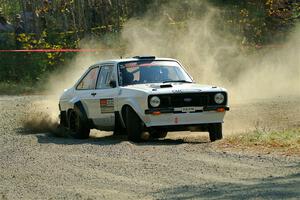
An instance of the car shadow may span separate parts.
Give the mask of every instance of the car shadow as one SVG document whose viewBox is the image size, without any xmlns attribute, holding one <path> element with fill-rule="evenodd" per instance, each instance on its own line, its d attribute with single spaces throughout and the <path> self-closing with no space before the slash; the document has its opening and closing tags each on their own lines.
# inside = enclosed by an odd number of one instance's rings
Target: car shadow
<svg viewBox="0 0 300 200">
<path fill-rule="evenodd" d="M 122 136 L 117 136 L 111 135 L 100 137 L 91 137 L 87 139 L 75 139 L 71 137 L 58 137 L 50 133 L 46 133 L 44 134 L 40 134 L 36 135 L 37 139 L 38 139 L 38 143 L 44 144 L 53 143 L 51 144 L 68 145 L 76 145 L 83 144 L 102 145 L 113 145 L 121 143 L 123 141 L 125 141 L 126 137 Z"/>
<path fill-rule="evenodd" d="M 185 138 L 174 138 L 152 139 L 148 139 L 144 141 L 137 143 L 131 142 L 127 140 L 127 135 L 114 135 L 110 132 L 103 134 L 91 134 L 90 138 L 86 139 L 75 139 L 71 137 L 66 133 L 58 133 L 54 131 L 49 130 L 46 132 L 38 131 L 34 131 L 27 129 L 21 128 L 17 128 L 16 132 L 22 135 L 34 135 L 38 138 L 38 143 L 45 144 L 49 143 L 63 145 L 61 144 L 68 145 L 88 144 L 99 145 L 113 145 L 121 143 L 126 141 L 139 146 L 158 145 L 156 146 L 167 145 L 178 145 L 187 143 L 194 144 L 204 144 L 209 142 L 202 140 L 190 140 L 190 141 Z"/>
</svg>

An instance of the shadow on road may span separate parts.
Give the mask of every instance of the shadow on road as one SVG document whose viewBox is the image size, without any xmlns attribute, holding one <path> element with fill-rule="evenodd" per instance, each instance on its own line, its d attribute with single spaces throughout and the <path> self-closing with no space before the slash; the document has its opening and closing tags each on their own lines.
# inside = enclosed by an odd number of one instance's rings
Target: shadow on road
<svg viewBox="0 0 300 200">
<path fill-rule="evenodd" d="M 283 177 L 271 177 L 263 179 L 255 179 L 247 180 L 247 182 L 251 181 L 254 184 L 228 183 L 216 183 L 212 185 L 185 185 L 178 187 L 174 187 L 160 190 L 156 191 L 152 195 L 157 198 L 170 199 L 204 199 L 243 199 L 300 199 L 300 173 L 296 173 Z"/>
<path fill-rule="evenodd" d="M 54 135 L 51 133 L 46 133 L 44 134 L 40 134 L 36 135 L 37 138 L 39 143 L 44 144 L 52 143 L 55 144 L 74 145 L 83 144 L 104 145 L 112 145 L 120 143 L 126 139 L 125 137 L 121 136 L 114 136 L 112 135 L 94 138 L 95 137 L 91 137 L 88 139 L 81 140 L 79 139 L 75 139 L 71 137 L 58 137 Z"/>
<path fill-rule="evenodd" d="M 75 139 L 71 137 L 66 134 L 61 134 L 57 135 L 57 133 L 53 132 L 37 132 L 22 128 L 17 128 L 16 132 L 23 135 L 36 135 L 38 142 L 43 144 L 48 143 L 58 144 L 73 145 L 83 144 L 106 145 L 112 145 L 127 141 L 129 142 L 126 135 L 120 135 L 104 134 L 96 135 L 96 136 L 92 134 L 90 138 L 85 140 Z M 195 144 L 203 144 L 208 142 L 206 141 L 200 141 L 196 140 L 189 141 L 185 139 L 179 138 L 166 138 L 162 139 L 150 139 L 143 142 L 137 143 L 130 142 L 139 146 L 156 145 L 178 145 L 186 143 Z"/>
</svg>

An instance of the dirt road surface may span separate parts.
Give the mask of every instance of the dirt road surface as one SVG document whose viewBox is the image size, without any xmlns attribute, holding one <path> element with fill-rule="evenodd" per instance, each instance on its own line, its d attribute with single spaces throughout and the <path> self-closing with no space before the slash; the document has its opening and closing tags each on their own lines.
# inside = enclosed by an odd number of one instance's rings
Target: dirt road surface
<svg viewBox="0 0 300 200">
<path fill-rule="evenodd" d="M 42 96 L 0 96 L 0 199 L 209 199 L 300 199 L 300 158 L 291 156 L 248 154 L 237 152 L 227 152 L 217 151 L 214 144 L 208 142 L 208 133 L 171 133 L 166 139 L 138 144 L 128 142 L 124 136 L 115 137 L 108 133 L 93 131 L 90 139 L 81 141 L 70 138 L 59 138 L 43 129 L 36 133 L 23 127 L 21 121 L 26 118 L 29 111 L 28 106 L 34 107 L 39 104 L 46 105 L 48 97 Z M 253 102 L 233 103 L 225 121 L 225 135 L 256 129 L 280 129 L 300 127 L 300 98 L 289 100 L 279 98 L 275 100 L 258 100 Z M 38 118 L 43 116 L 37 114 Z"/>
</svg>

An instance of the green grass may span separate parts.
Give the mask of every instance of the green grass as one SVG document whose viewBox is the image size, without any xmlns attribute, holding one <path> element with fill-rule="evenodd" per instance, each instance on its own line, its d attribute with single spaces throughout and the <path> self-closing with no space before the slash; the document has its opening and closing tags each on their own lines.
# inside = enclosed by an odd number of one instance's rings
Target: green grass
<svg viewBox="0 0 300 200">
<path fill-rule="evenodd" d="M 18 83 L 20 84 L 14 83 L 0 82 L 0 95 L 14 95 L 31 94 L 38 93 L 42 91 L 42 87 L 37 84 L 34 85 L 30 83 Z"/>
<path fill-rule="evenodd" d="M 255 151 L 266 152 L 279 152 L 296 155 L 300 155 L 300 127 L 299 129 L 267 132 L 267 131 L 257 131 L 235 135 L 229 136 L 227 138 L 220 142 L 220 146 L 225 148 L 251 149 Z"/>
</svg>

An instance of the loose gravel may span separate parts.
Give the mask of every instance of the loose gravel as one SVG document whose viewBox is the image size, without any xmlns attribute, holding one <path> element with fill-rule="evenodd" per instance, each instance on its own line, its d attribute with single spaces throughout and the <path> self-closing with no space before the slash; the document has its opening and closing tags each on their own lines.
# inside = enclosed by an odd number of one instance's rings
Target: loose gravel
<svg viewBox="0 0 300 200">
<path fill-rule="evenodd" d="M 22 121 L 28 119 L 28 106 L 38 108 L 46 103 L 48 98 L 41 96 L 0 96 L 0 199 L 126 199 L 265 199 L 300 199 L 300 158 L 283 156 L 250 154 L 216 151 L 214 144 L 208 142 L 208 137 L 206 133 L 172 133 L 165 139 L 136 144 L 127 141 L 125 136 L 113 136 L 108 132 L 93 131 L 90 140 L 77 140 L 67 137 L 55 137 L 48 128 L 43 130 L 36 131 L 24 128 Z M 247 127 L 252 128 L 256 121 L 247 120 L 247 112 L 252 111 L 248 118 L 255 115 L 259 107 L 264 107 L 264 114 L 257 117 L 270 128 L 297 126 L 300 118 L 295 111 L 284 116 L 293 119 L 282 122 L 280 116 L 274 116 L 271 112 L 282 113 L 277 109 L 289 107 L 292 103 L 299 105 L 295 102 L 283 102 L 282 106 L 276 107 L 276 111 L 267 109 L 279 104 L 263 102 L 256 104 L 249 103 L 232 105 L 232 110 L 226 119 L 225 131 L 229 133 L 239 131 L 243 126 L 238 124 L 238 120 L 244 120 Z M 269 119 L 280 121 L 272 123 L 266 120 L 269 115 L 274 117 Z M 42 115 L 38 115 L 36 119 L 44 117 Z M 231 122 L 234 126 L 230 127 Z"/>
</svg>

